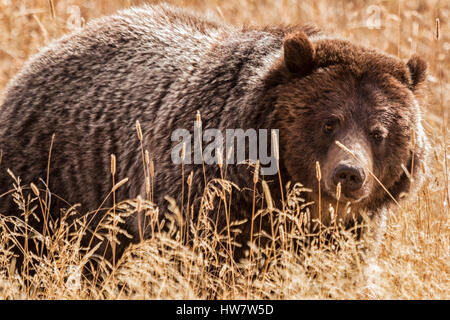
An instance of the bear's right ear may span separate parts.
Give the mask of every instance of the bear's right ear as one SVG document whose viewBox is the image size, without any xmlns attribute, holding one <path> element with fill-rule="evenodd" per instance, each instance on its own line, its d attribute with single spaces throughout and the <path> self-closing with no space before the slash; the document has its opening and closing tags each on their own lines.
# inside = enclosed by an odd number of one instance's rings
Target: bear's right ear
<svg viewBox="0 0 450 320">
<path fill-rule="evenodd" d="M 426 61 L 421 58 L 421 57 L 417 55 L 413 55 L 409 60 L 407 63 L 407 66 L 409 70 L 411 77 L 411 90 L 414 91 L 421 84 L 426 80 L 427 72 L 427 65 Z"/>
<path fill-rule="evenodd" d="M 304 76 L 312 72 L 314 62 L 315 50 L 313 45 L 305 33 L 301 32 L 297 32 L 295 33 L 289 34 L 285 37 L 283 45 L 284 53 L 284 61 L 287 68 L 290 72 L 295 74 L 299 76 Z"/>
</svg>

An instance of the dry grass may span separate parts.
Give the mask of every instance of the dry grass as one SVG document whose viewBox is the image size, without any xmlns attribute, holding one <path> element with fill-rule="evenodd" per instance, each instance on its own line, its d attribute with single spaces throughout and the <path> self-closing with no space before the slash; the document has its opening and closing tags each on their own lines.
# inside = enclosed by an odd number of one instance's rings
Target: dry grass
<svg viewBox="0 0 450 320">
<path fill-rule="evenodd" d="M 333 248 L 310 246 L 308 250 L 295 254 L 293 242 L 307 240 L 304 228 L 308 221 L 300 200 L 303 190 L 296 185 L 286 198 L 296 204 L 282 212 L 270 207 L 254 214 L 256 222 L 262 214 L 284 224 L 276 233 L 282 249 L 253 247 L 249 261 L 238 268 L 229 255 L 232 239 L 239 222 L 230 221 L 228 230 L 216 230 L 214 223 L 207 218 L 208 204 L 213 196 L 226 203 L 227 194 L 233 186 L 222 180 L 211 181 L 205 196 L 205 205 L 196 228 L 192 230 L 193 246 L 182 245 L 183 233 L 173 228 L 172 235 L 156 233 L 153 238 L 129 249 L 115 267 L 99 261 L 104 281 L 96 284 L 83 278 L 80 271 L 87 258 L 80 254 L 80 236 L 86 221 L 78 221 L 78 232 L 75 237 L 68 237 L 68 226 L 53 227 L 53 237 L 44 237 L 17 223 L 17 230 L 47 244 L 50 254 L 44 257 L 38 255 L 27 264 L 39 272 L 24 278 L 12 271 L 14 262 L 7 247 L 14 233 L 0 232 L 0 298 L 17 299 L 115 299 L 154 298 L 169 299 L 226 298 L 301 299 L 307 298 L 366 299 L 450 299 L 448 180 L 448 125 L 450 77 L 450 39 L 450 4 L 445 1 L 299 1 L 291 0 L 269 1 L 265 0 L 219 1 L 185 0 L 174 3 L 216 16 L 232 24 L 315 23 L 326 30 L 341 34 L 360 43 L 379 48 L 406 60 L 415 51 L 429 62 L 429 90 L 424 107 L 425 129 L 431 140 L 431 158 L 427 167 L 429 176 L 417 196 L 404 202 L 389 215 L 385 239 L 375 259 L 360 260 L 359 248 L 365 241 L 355 241 L 347 232 L 332 230 L 340 249 L 337 254 Z M 49 41 L 75 28 L 82 27 L 85 21 L 143 1 L 125 0 L 106 1 L 58 0 L 0 0 L 0 89 L 19 69 L 28 57 Z M 141 211 L 153 217 L 156 209 L 147 202 L 139 199 L 121 204 L 108 214 L 103 235 L 114 238 L 116 230 L 110 227 L 121 215 Z M 21 184 L 17 179 L 16 201 L 27 214 L 45 209 L 45 205 L 39 197 L 23 198 Z M 367 28 L 367 21 L 376 27 L 379 8 L 380 28 Z M 436 18 L 440 19 L 440 37 L 436 38 Z M 2 218 L 0 228 L 6 226 Z"/>
</svg>

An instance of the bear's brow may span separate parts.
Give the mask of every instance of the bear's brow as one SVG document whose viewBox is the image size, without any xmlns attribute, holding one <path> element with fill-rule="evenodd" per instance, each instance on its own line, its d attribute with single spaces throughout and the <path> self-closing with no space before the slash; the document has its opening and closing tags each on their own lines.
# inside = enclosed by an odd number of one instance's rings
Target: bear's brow
<svg viewBox="0 0 450 320">
<path fill-rule="evenodd" d="M 405 66 L 400 62 L 375 50 L 356 45 L 346 40 L 329 39 L 326 41 L 323 40 L 316 43 L 316 53 L 315 68 L 321 68 L 325 69 L 337 65 L 344 66 L 358 77 L 362 77 L 368 74 L 374 75 L 385 74 L 389 74 L 401 82 L 406 84 L 409 80 L 406 71 Z"/>
<path fill-rule="evenodd" d="M 334 118 L 338 120 L 340 124 L 344 123 L 345 119 L 345 118 L 344 114 L 340 113 L 331 113 L 330 116 L 330 118 Z"/>
</svg>

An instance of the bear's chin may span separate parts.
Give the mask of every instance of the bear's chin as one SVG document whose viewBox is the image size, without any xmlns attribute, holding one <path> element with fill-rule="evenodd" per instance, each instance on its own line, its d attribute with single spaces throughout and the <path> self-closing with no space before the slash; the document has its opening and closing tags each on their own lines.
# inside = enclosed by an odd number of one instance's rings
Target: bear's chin
<svg viewBox="0 0 450 320">
<path fill-rule="evenodd" d="M 322 201 L 323 203 L 328 205 L 329 202 L 330 204 L 335 205 L 338 201 L 340 206 L 341 205 L 351 205 L 356 204 L 359 206 L 364 206 L 364 203 L 368 200 L 369 196 L 370 193 L 366 192 L 365 192 L 360 195 L 346 195 L 342 193 L 339 199 L 340 200 L 338 200 L 335 192 L 331 192 L 327 190 L 324 190 L 323 194 L 321 195 Z M 314 197 L 316 201 L 318 200 L 318 196 L 314 194 Z"/>
</svg>

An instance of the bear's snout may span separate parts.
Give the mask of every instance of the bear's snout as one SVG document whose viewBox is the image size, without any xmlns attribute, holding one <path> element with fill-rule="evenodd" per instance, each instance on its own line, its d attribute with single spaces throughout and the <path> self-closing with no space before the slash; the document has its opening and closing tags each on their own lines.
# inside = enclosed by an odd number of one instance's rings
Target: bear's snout
<svg viewBox="0 0 450 320">
<path fill-rule="evenodd" d="M 337 186 L 340 182 L 342 189 L 342 191 L 347 198 L 350 194 L 357 191 L 361 189 L 364 183 L 366 176 L 364 170 L 360 167 L 355 165 L 345 164 L 339 164 L 335 169 L 332 177 L 334 185 Z"/>
<path fill-rule="evenodd" d="M 344 141 L 343 145 L 348 149 L 344 150 L 336 144 L 331 145 L 326 156 L 325 160 L 322 160 L 324 177 L 323 183 L 323 189 L 328 195 L 337 200 L 345 203 L 349 202 L 356 203 L 368 197 L 372 191 L 373 183 L 370 174 L 373 170 L 373 156 L 370 144 L 361 134 L 357 134 L 357 131 L 354 130 L 340 137 L 338 141 Z M 338 192 L 338 185 L 340 185 L 340 192 Z"/>
</svg>

